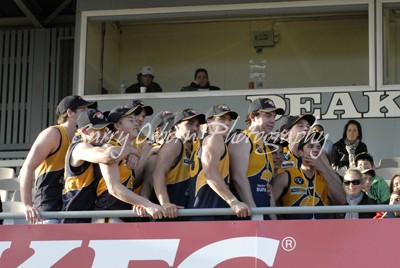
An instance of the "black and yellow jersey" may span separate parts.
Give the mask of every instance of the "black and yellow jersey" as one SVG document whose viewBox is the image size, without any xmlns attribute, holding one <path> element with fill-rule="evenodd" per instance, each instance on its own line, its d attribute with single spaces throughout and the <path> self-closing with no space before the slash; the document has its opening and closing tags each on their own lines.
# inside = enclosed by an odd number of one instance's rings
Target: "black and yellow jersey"
<svg viewBox="0 0 400 268">
<path fill-rule="evenodd" d="M 97 210 L 128 210 L 132 208 L 132 205 L 124 202 L 113 196 L 109 194 L 105 180 L 101 178 L 98 185 L 97 190 L 97 195 L 98 197 L 95 208 Z M 133 170 L 128 169 L 125 165 L 125 160 L 121 160 L 118 166 L 120 175 L 119 179 L 122 184 L 130 190 L 133 191 L 134 179 L 134 174 Z M 117 140 L 111 139 L 108 143 L 114 146 L 122 146 Z"/>
<path fill-rule="evenodd" d="M 71 142 L 66 129 L 62 126 L 58 125 L 51 127 L 57 129 L 61 134 L 59 145 L 57 149 L 49 155 L 46 158 L 35 170 L 36 182 L 35 180 L 34 206 L 43 211 L 60 211 L 62 208 L 62 192 L 64 185 L 63 179 L 64 177 L 64 170 L 66 153 Z"/>
<path fill-rule="evenodd" d="M 300 168 L 302 163 L 300 158 L 294 155 L 293 152 L 290 151 L 288 147 L 284 147 L 283 150 L 283 154 L 284 158 L 282 164 L 282 166 L 278 169 L 277 173 L 279 174 L 284 171 L 291 168 L 295 167 Z"/>
<path fill-rule="evenodd" d="M 102 176 L 98 165 L 85 161 L 80 167 L 74 167 L 70 165 L 71 156 L 73 151 L 78 144 L 82 142 L 82 138 L 79 136 L 75 136 L 70 146 L 66 156 L 65 173 L 65 182 L 62 196 L 63 200 L 63 211 L 84 211 L 93 210 L 94 208 L 97 197 L 96 191 L 99 181 Z M 62 223 L 83 222 L 90 222 L 91 219 L 65 219 Z"/>
</svg>

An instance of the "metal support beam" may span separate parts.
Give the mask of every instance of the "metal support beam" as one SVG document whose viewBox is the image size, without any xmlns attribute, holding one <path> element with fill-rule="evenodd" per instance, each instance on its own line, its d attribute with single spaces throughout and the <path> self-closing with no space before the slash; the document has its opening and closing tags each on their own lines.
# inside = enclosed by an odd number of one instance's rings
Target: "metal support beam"
<svg viewBox="0 0 400 268">
<path fill-rule="evenodd" d="M 41 23 L 31 11 L 25 4 L 22 0 L 14 0 L 14 2 L 19 8 L 29 19 L 35 27 L 43 28 L 43 26 Z"/>
<path fill-rule="evenodd" d="M 56 8 L 43 22 L 44 25 L 46 25 L 54 19 L 66 6 L 72 2 L 72 0 L 66 0 Z"/>
</svg>

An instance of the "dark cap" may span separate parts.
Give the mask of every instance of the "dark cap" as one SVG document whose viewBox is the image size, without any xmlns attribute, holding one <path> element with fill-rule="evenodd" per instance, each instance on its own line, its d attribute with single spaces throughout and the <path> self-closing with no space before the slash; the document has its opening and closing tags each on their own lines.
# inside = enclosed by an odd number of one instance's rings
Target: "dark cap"
<svg viewBox="0 0 400 268">
<path fill-rule="evenodd" d="M 292 116 L 288 116 L 284 118 L 286 120 L 282 123 L 281 130 L 282 132 L 284 129 L 288 129 L 289 130 L 301 120 L 303 119 L 307 121 L 310 125 L 311 126 L 313 125 L 316 119 L 312 114 L 303 114 L 305 115 Z"/>
<path fill-rule="evenodd" d="M 281 139 L 280 134 L 279 132 L 271 133 L 273 132 L 269 133 L 267 138 L 266 141 L 266 145 L 278 145 L 284 147 L 288 147 L 288 142 L 285 140 Z"/>
<path fill-rule="evenodd" d="M 81 113 L 80 114 L 77 121 L 78 128 L 86 128 L 97 129 L 101 129 L 105 127 L 111 123 L 107 121 L 107 120 L 105 115 L 100 111 L 96 109 L 87 109 L 87 110 Z"/>
<path fill-rule="evenodd" d="M 140 106 L 136 106 L 127 105 L 123 106 L 120 106 L 116 107 L 109 112 L 108 117 L 108 121 L 114 123 L 118 122 L 119 119 L 133 113 L 136 115 L 140 113 L 142 111 L 142 107 Z"/>
<path fill-rule="evenodd" d="M 151 121 L 151 127 L 153 131 L 158 127 L 163 124 L 163 120 L 168 116 L 173 114 L 172 112 L 168 111 L 161 111 L 155 115 Z"/>
<path fill-rule="evenodd" d="M 150 115 L 152 115 L 154 112 L 153 108 L 150 106 L 146 106 L 144 102 L 141 100 L 133 100 L 132 103 L 133 106 L 141 106 L 142 110 L 145 110 L 147 116 Z"/>
<path fill-rule="evenodd" d="M 323 134 L 319 132 L 309 132 L 302 138 L 298 144 L 298 150 L 301 150 L 304 146 L 310 142 L 313 143 L 318 143 L 322 146 L 323 146 L 325 142 L 325 138 Z"/>
<path fill-rule="evenodd" d="M 250 114 L 257 111 L 268 112 L 276 111 L 276 114 L 283 115 L 285 111 L 281 108 L 276 108 L 275 104 L 274 104 L 273 100 L 272 100 L 268 98 L 258 98 L 251 103 L 248 109 L 248 114 Z"/>
<path fill-rule="evenodd" d="M 206 115 L 206 119 L 209 119 L 215 116 L 222 116 L 226 114 L 230 114 L 231 115 L 231 119 L 235 120 L 238 116 L 238 114 L 230 109 L 227 105 L 223 104 L 213 105 L 207 112 Z"/>
<path fill-rule="evenodd" d="M 57 115 L 60 115 L 66 113 L 68 109 L 76 109 L 80 107 L 85 107 L 93 104 L 95 102 L 89 102 L 85 100 L 80 96 L 74 95 L 70 96 L 68 96 L 62 99 L 58 105 L 56 111 Z"/>
<path fill-rule="evenodd" d="M 189 120 L 193 118 L 197 118 L 198 119 L 200 124 L 202 124 L 206 123 L 205 116 L 204 114 L 200 114 L 192 108 L 186 108 L 188 109 L 181 110 L 176 112 L 174 118 L 174 125 L 175 125 L 183 121 Z"/>
<path fill-rule="evenodd" d="M 374 162 L 373 156 L 367 152 L 362 152 L 360 153 L 355 156 L 354 162 L 357 166 L 357 162 L 360 160 L 367 160 L 373 164 Z"/>
<path fill-rule="evenodd" d="M 172 128 L 174 125 L 174 114 L 169 114 L 171 115 L 168 115 L 164 118 L 162 123 L 161 123 L 159 127 L 160 127 L 161 131 L 165 132 L 169 132 Z"/>
</svg>

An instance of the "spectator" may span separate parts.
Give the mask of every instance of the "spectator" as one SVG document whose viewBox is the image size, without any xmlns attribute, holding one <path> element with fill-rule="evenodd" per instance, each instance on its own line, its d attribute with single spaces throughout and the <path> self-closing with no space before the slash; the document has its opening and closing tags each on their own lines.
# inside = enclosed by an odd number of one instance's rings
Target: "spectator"
<svg viewBox="0 0 400 268">
<path fill-rule="evenodd" d="M 235 213 L 237 217 L 247 217 L 251 215 L 251 211 L 248 205 L 239 201 L 232 193 L 229 188 L 230 181 L 229 168 L 229 157 L 228 148 L 225 143 L 225 139 L 231 126 L 231 121 L 237 118 L 238 114 L 225 105 L 221 104 L 212 106 L 208 111 L 206 115 L 207 121 L 207 135 L 202 139 L 201 144 L 197 150 L 192 153 L 191 167 L 189 174 L 191 178 L 189 182 L 189 195 L 188 208 L 225 208 L 229 206 Z M 192 217 L 191 220 L 206 220 L 227 219 L 227 217 L 220 216 L 218 217 L 209 216 L 207 217 Z"/>
<path fill-rule="evenodd" d="M 372 155 L 365 152 L 363 152 L 355 156 L 355 163 L 356 167 L 363 173 L 363 179 L 366 180 L 363 185 L 364 190 L 369 197 L 377 201 L 378 204 L 383 204 L 387 203 L 390 197 L 389 188 L 385 180 L 381 177 L 376 175 L 374 161 Z M 369 185 L 369 181 L 371 181 L 370 188 Z M 367 192 L 366 190 L 369 186 L 369 190 Z"/>
<path fill-rule="evenodd" d="M 211 86 L 210 84 L 207 70 L 203 68 L 200 68 L 195 71 L 194 77 L 194 81 L 188 86 L 182 88 L 181 91 L 201 91 L 216 90 L 220 90 L 220 88 L 215 86 Z"/>
<path fill-rule="evenodd" d="M 331 176 L 331 173 L 320 172 L 316 167 L 319 160 L 324 154 L 321 153 L 324 142 L 324 138 L 322 134 L 317 132 L 306 135 L 299 141 L 297 151 L 302 163 L 299 168 L 295 166 L 285 170 L 272 180 L 272 185 L 273 195 L 276 200 L 276 204 L 282 206 L 328 206 L 331 202 L 338 205 L 346 202 L 345 196 L 339 176 Z M 329 215 L 321 214 L 290 214 L 282 216 L 285 219 L 314 219 L 329 218 Z"/>
<path fill-rule="evenodd" d="M 277 108 L 272 100 L 267 98 L 263 99 L 260 98 L 253 101 L 249 106 L 247 120 L 249 126 L 247 130 L 238 131 L 229 141 L 230 172 L 233 183 L 234 192 L 237 193 L 241 200 L 251 207 L 271 207 L 275 205 L 270 183 L 274 172 L 274 164 L 271 152 L 265 142 L 275 125 L 275 118 L 277 114 L 283 115 L 285 111 L 281 108 Z M 269 215 L 264 215 L 264 219 L 271 219 Z"/>
<path fill-rule="evenodd" d="M 395 211 L 393 212 L 378 212 L 376 216 L 374 217 L 375 219 L 390 218 L 395 218 L 400 217 L 400 211 Z M 400 205 L 400 189 L 396 189 L 391 193 L 389 201 L 389 205 Z"/>
<path fill-rule="evenodd" d="M 144 216 L 147 212 L 153 219 L 159 219 L 165 216 L 164 211 L 161 206 L 153 203 L 147 199 L 140 196 L 133 192 L 135 175 L 131 168 L 125 165 L 125 161 L 109 164 L 99 163 L 103 177 L 98 184 L 97 192 L 98 198 L 95 207 L 96 210 L 128 210 L 133 208 L 139 215 Z M 140 105 L 134 106 L 130 105 L 120 107 L 116 107 L 108 114 L 108 121 L 114 123 L 113 128 L 116 134 L 104 147 L 111 146 L 118 146 L 122 147 L 127 145 L 133 144 L 133 140 L 138 134 L 137 126 L 141 123 L 137 121 L 141 113 L 144 108 Z M 133 220 L 129 218 L 94 218 L 91 222 L 100 223 L 116 222 L 129 221 Z"/>
<path fill-rule="evenodd" d="M 400 189 L 400 173 L 398 173 L 394 175 L 390 181 L 389 185 L 389 189 L 390 193 L 394 192 L 396 189 Z"/>
<path fill-rule="evenodd" d="M 62 208 L 62 196 L 65 160 L 67 150 L 77 129 L 77 119 L 80 113 L 86 110 L 89 105 L 94 104 L 91 102 L 87 102 L 79 96 L 74 95 L 63 98 L 58 105 L 56 112 L 58 125 L 48 127 L 40 133 L 33 144 L 29 153 L 20 172 L 21 188 L 21 195 L 22 201 L 25 206 L 25 212 L 26 220 L 31 223 L 37 223 L 40 218 L 39 211 L 60 211 Z M 42 223 L 58 223 L 59 221 L 55 219 L 43 220 Z M 32 187 L 34 181 L 35 183 L 34 199 L 32 197 Z"/>
<path fill-rule="evenodd" d="M 153 71 L 152 67 L 148 66 L 144 66 L 141 70 L 137 75 L 137 80 L 138 82 L 130 86 L 126 89 L 126 93 L 144 93 L 142 92 L 141 91 L 141 87 L 145 87 L 145 91 L 146 93 L 157 92 L 161 92 L 163 91 L 159 84 L 155 82 L 154 81 L 155 76 L 153 75 Z"/>
<path fill-rule="evenodd" d="M 346 198 L 347 204 L 351 206 L 360 205 L 373 205 L 378 203 L 366 195 L 362 190 L 364 182 L 362 177 L 362 173 L 357 169 L 347 169 L 344 175 L 343 186 L 346 193 Z M 373 218 L 377 214 L 374 212 L 365 212 L 361 213 L 355 212 L 351 212 L 347 213 L 341 213 L 337 214 L 337 218 L 353 219 L 366 218 Z"/>
<path fill-rule="evenodd" d="M 366 144 L 362 142 L 362 130 L 361 126 L 359 122 L 355 120 L 349 120 L 344 127 L 342 138 L 333 145 L 332 160 L 332 167 L 336 170 L 345 169 L 356 166 L 354 161 L 355 156 L 362 152 L 368 152 Z"/>
<path fill-rule="evenodd" d="M 102 147 L 103 144 L 108 141 L 107 128 L 109 123 L 103 113 L 95 109 L 89 109 L 86 111 L 82 112 L 78 118 L 78 129 L 69 148 L 66 156 L 65 171 L 65 183 L 63 193 L 63 211 L 82 211 L 93 210 L 97 196 L 96 192 L 98 183 L 102 176 L 98 164 L 99 163 L 109 164 L 120 161 L 126 158 L 126 165 L 133 168 L 136 163 L 127 157 L 131 154 L 137 154 L 137 149 L 131 146 L 119 147 Z M 64 223 L 91 223 L 91 218 L 68 218 L 61 221 Z"/>
<path fill-rule="evenodd" d="M 281 167 L 284 160 L 284 151 L 288 146 L 288 145 L 287 141 L 281 139 L 279 134 L 280 133 L 276 132 L 275 133 L 271 133 L 270 137 L 267 141 L 267 144 L 271 152 L 273 160 L 274 166 L 274 172 L 273 177 L 275 177 L 278 175 L 278 171 Z"/>
<path fill-rule="evenodd" d="M 329 138 L 328 140 L 329 133 L 325 132 L 324 128 L 321 124 L 317 118 L 314 123 L 311 127 L 311 131 L 314 132 L 321 132 L 325 137 L 325 144 L 323 150 L 326 154 L 329 160 L 331 161 L 332 151 L 333 147 L 333 143 Z"/>
<path fill-rule="evenodd" d="M 185 208 L 187 201 L 187 185 L 189 177 L 189 168 L 190 158 L 193 148 L 193 143 L 197 137 L 200 124 L 205 124 L 205 115 L 197 113 L 194 109 L 186 109 L 176 112 L 174 119 L 175 137 L 162 145 L 157 155 L 156 163 L 153 174 L 153 181 L 155 192 L 160 203 L 165 211 L 168 218 L 177 218 L 178 208 Z"/>
</svg>

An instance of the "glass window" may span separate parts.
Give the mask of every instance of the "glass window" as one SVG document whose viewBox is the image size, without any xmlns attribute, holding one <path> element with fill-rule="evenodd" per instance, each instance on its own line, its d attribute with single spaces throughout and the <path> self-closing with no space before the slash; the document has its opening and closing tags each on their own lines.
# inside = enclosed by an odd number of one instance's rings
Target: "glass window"
<svg viewBox="0 0 400 268">
<path fill-rule="evenodd" d="M 137 16 L 133 19 L 128 16 L 97 19 L 89 17 L 87 25 L 87 41 L 85 71 L 85 94 L 124 93 L 126 88 L 138 82 L 138 75 L 144 66 L 150 66 L 154 82 L 158 83 L 164 92 L 177 92 L 194 81 L 195 69 L 204 67 L 208 72 L 209 84 L 224 90 L 237 90 L 250 88 L 266 88 L 331 87 L 360 85 L 369 86 L 369 71 L 368 10 L 366 5 L 320 7 L 311 9 L 293 8 L 272 11 L 268 9 L 238 14 L 211 16 L 196 13 L 196 18 L 187 14 L 183 17 L 164 17 L 158 20 Z M 262 81 L 250 81 L 256 78 L 251 73 L 252 62 L 264 62 Z M 393 34 L 398 35 L 393 26 Z M 398 60 L 390 64 L 398 64 Z"/>
</svg>

